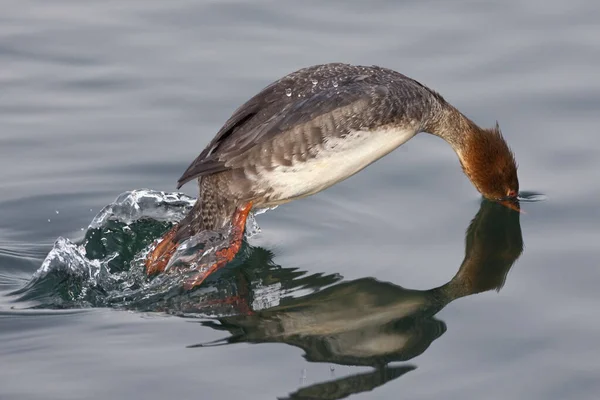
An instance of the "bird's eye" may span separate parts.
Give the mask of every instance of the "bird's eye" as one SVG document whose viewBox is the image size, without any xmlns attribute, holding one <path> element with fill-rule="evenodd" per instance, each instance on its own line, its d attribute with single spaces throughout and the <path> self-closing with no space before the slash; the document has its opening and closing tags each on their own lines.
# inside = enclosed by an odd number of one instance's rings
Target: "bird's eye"
<svg viewBox="0 0 600 400">
<path fill-rule="evenodd" d="M 509 189 L 507 192 L 507 197 L 509 197 L 513 198 L 517 196 L 517 192 L 515 190 Z"/>
</svg>

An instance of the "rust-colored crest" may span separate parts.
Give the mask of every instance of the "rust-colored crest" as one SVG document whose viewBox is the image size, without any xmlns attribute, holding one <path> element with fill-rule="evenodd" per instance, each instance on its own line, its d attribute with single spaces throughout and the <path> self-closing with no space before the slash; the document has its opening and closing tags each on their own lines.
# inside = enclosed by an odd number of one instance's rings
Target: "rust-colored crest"
<svg viewBox="0 0 600 400">
<path fill-rule="evenodd" d="M 472 131 L 465 136 L 465 144 L 461 154 L 461 163 L 464 171 L 477 189 L 484 197 L 495 200 L 518 195 L 519 186 L 517 174 L 517 164 L 513 154 L 501 133 L 497 123 L 495 128 L 489 129 L 483 129 L 473 126 Z"/>
</svg>

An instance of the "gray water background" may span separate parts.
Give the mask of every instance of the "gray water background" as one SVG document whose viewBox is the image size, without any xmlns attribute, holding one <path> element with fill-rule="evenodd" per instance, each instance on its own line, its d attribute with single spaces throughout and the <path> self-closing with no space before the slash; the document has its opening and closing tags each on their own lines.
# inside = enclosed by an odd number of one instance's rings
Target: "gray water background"
<svg viewBox="0 0 600 400">
<path fill-rule="evenodd" d="M 45 1 L 3 0 L 0 21 L 0 291 L 7 292 L 23 285 L 40 265 L 58 235 L 77 240 L 96 212 L 123 191 L 144 187 L 171 192 L 179 175 L 210 139 L 234 109 L 274 79 L 303 66 L 335 61 L 390 67 L 431 86 L 479 124 L 491 127 L 497 119 L 519 162 L 520 189 L 545 193 L 547 201 L 527 204 L 521 220 L 525 251 L 511 271 L 503 289 L 461 299 L 447 306 L 437 316 L 449 326 L 446 333 L 410 363 L 418 369 L 356 398 L 597 399 L 600 393 L 599 252 L 600 140 L 597 134 L 600 104 L 600 3 L 593 1 L 304 1 Z M 0 296 L 0 399 L 160 398 L 257 399 L 281 397 L 304 386 L 370 370 L 304 361 L 301 350 L 284 344 L 236 345 L 197 349 L 186 346 L 223 337 L 223 333 L 182 318 L 105 309 L 77 311 L 19 311 L 9 298 Z M 442 141 L 424 133 L 357 175 L 316 196 L 289 204 L 258 218 L 263 232 L 251 242 L 271 250 L 277 263 L 312 273 L 339 274 L 347 280 L 369 277 L 409 288 L 426 289 L 443 284 L 454 275 L 464 255 L 464 231 L 479 208 L 479 197 L 461 171 L 453 151 Z M 194 184 L 182 190 L 196 196 Z"/>
</svg>

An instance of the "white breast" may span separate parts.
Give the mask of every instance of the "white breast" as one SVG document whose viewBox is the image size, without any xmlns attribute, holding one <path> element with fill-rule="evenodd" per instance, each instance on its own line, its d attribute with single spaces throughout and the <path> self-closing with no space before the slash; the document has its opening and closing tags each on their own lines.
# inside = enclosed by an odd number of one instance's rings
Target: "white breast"
<svg viewBox="0 0 600 400">
<path fill-rule="evenodd" d="M 331 137 L 325 141 L 323 148 L 315 157 L 304 162 L 296 162 L 291 166 L 279 166 L 270 171 L 260 171 L 259 176 L 262 185 L 267 185 L 273 189 L 273 199 L 277 199 L 281 202 L 295 198 L 314 194 L 334 184 L 351 176 L 398 147 L 410 139 L 417 133 L 417 129 L 409 128 L 401 129 L 396 128 L 373 131 L 354 131 L 342 138 Z"/>
</svg>

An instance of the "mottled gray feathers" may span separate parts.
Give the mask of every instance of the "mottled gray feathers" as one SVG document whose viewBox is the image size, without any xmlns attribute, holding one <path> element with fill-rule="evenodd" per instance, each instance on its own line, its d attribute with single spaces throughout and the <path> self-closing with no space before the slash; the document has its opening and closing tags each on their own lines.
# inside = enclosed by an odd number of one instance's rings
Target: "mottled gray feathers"
<svg viewBox="0 0 600 400">
<path fill-rule="evenodd" d="M 417 82 L 395 71 L 374 66 L 368 67 L 339 64 L 326 64 L 301 69 L 282 78 L 268 86 L 235 111 L 202 153 L 195 159 L 178 181 L 178 188 L 192 179 L 242 167 L 251 169 L 258 163 L 264 166 L 268 163 L 260 157 L 275 157 L 282 166 L 291 163 L 291 156 L 302 161 L 311 156 L 311 146 L 321 144 L 327 136 L 340 136 L 351 130 L 359 129 L 366 130 L 392 124 L 401 124 L 408 121 L 422 121 L 433 107 L 433 103 L 446 104 L 441 96 Z"/>
</svg>

